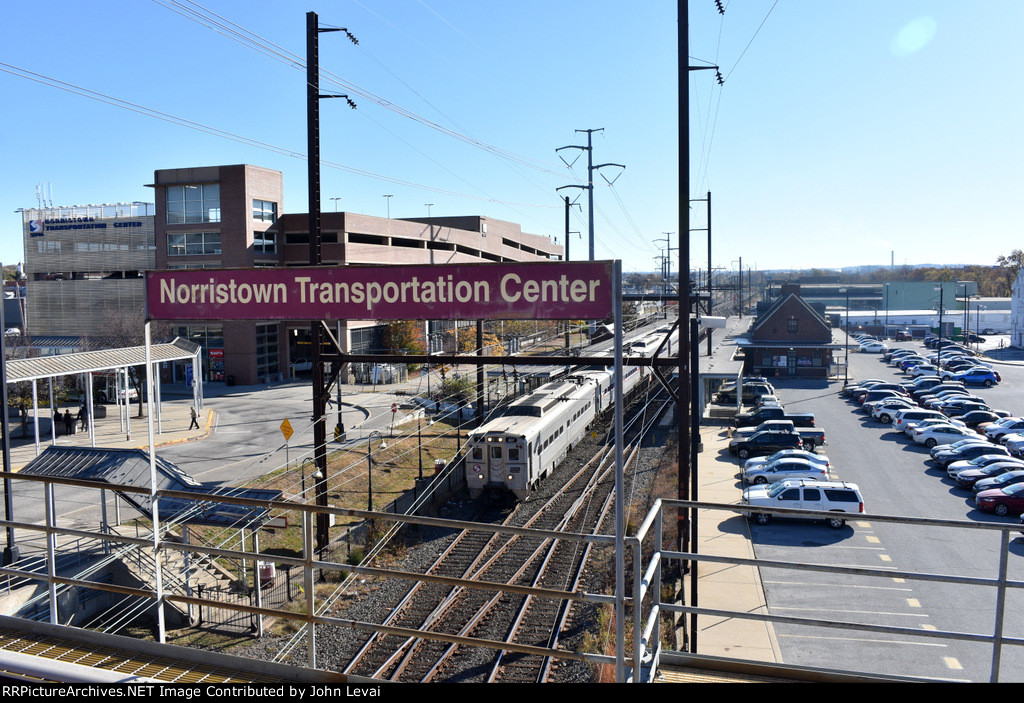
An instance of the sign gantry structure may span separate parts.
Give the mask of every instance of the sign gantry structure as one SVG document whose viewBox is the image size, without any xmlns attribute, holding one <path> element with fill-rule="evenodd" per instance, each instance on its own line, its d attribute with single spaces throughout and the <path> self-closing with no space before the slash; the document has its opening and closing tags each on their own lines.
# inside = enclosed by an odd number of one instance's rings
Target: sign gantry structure
<svg viewBox="0 0 1024 703">
<path fill-rule="evenodd" d="M 345 354 L 326 325 L 327 320 L 482 320 L 515 319 L 546 320 L 614 319 L 614 357 L 587 361 L 614 366 L 615 391 L 616 573 L 617 622 L 625 623 L 624 508 L 622 439 L 623 427 L 622 394 L 623 369 L 621 261 L 561 262 L 403 266 L 369 266 L 151 271 L 146 273 L 147 322 L 155 320 L 224 321 L 229 320 L 320 320 L 327 352 L 319 356 L 322 364 L 330 363 L 330 374 L 314 374 L 314 382 L 323 377 L 322 398 L 337 379 L 343 363 L 364 359 L 364 355 Z M 374 359 L 404 362 L 463 363 L 480 366 L 502 362 L 498 357 L 459 355 L 376 355 Z M 322 473 L 315 486 L 316 504 L 327 507 L 326 466 L 317 466 Z M 317 547 L 327 546 L 328 514 L 317 514 Z M 537 357 L 537 364 L 578 364 L 578 358 L 568 357 Z M 323 414 L 314 407 L 316 422 L 324 422 Z M 529 363 L 529 357 L 516 356 L 515 363 Z M 629 363 L 657 363 L 651 359 L 633 360 Z"/>
</svg>

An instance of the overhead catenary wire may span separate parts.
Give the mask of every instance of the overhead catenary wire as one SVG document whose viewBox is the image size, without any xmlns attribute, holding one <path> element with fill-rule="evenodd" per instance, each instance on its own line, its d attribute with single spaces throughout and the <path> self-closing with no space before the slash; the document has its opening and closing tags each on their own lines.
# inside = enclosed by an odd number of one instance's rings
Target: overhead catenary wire
<svg viewBox="0 0 1024 703">
<path fill-rule="evenodd" d="M 234 23 L 191 0 L 153 0 L 158 4 L 178 13 L 229 38 L 298 70 L 305 71 L 305 60 L 298 55 Z M 359 97 L 446 135 L 512 161 L 556 175 L 554 164 L 546 164 L 537 159 L 519 154 L 484 142 L 460 131 L 449 128 L 414 112 L 326 70 L 321 69 L 321 84 L 334 85 Z"/>
<path fill-rule="evenodd" d="M 307 160 L 304 153 L 251 138 L 140 105 L 16 66 L 0 62 L 0 71 L 140 114 L 184 127 L 300 160 Z M 504 201 L 484 196 L 467 194 L 375 173 L 336 162 L 322 159 L 321 164 L 327 167 L 395 184 L 466 199 L 520 207 L 557 208 L 556 204 L 542 204 Z"/>
</svg>

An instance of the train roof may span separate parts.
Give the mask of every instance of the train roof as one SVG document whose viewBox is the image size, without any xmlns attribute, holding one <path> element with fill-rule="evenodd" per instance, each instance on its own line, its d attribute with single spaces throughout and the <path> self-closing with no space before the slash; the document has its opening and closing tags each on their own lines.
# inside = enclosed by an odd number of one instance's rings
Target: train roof
<svg viewBox="0 0 1024 703">
<path fill-rule="evenodd" d="M 583 393 L 588 393 L 592 392 L 589 387 L 583 385 L 583 379 L 568 379 L 553 382 L 540 387 L 529 395 L 512 402 L 505 415 L 525 415 L 541 417 L 568 401 L 573 400 Z"/>
</svg>

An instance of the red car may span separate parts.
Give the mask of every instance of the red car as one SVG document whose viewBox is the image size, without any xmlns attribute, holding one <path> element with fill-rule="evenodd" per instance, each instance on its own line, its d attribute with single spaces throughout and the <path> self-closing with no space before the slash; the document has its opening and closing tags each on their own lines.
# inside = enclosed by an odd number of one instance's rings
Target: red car
<svg viewBox="0 0 1024 703">
<path fill-rule="evenodd" d="M 976 504 L 978 509 L 1001 516 L 1024 513 L 1024 483 L 1016 483 L 1006 487 L 979 492 L 975 497 Z"/>
</svg>

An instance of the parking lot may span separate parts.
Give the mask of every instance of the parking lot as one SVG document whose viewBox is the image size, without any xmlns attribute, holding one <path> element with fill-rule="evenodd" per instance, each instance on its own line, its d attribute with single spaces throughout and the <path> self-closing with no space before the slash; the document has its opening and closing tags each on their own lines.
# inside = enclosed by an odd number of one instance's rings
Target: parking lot
<svg viewBox="0 0 1024 703">
<path fill-rule="evenodd" d="M 818 451 L 830 457 L 833 478 L 858 484 L 870 514 L 964 521 L 1018 523 L 1017 516 L 999 517 L 976 510 L 970 493 L 959 489 L 945 471 L 929 462 L 927 448 L 860 412 L 858 404 L 841 396 L 842 381 L 785 381 L 773 382 L 788 412 L 814 412 L 818 429 L 825 429 L 827 444 Z M 852 520 L 840 530 L 829 529 L 824 523 L 775 519 L 767 525 L 749 526 L 757 558 L 988 578 L 993 578 L 1001 555 L 995 535 L 949 529 Z M 938 582 L 859 580 L 821 574 L 796 576 L 793 571 L 762 569 L 767 601 L 773 614 L 830 618 L 942 631 L 991 633 L 996 610 L 994 589 L 954 587 Z M 920 640 L 907 641 L 793 626 L 777 626 L 776 630 L 785 662 L 821 666 L 823 651 L 833 661 L 838 657 L 843 668 L 976 681 L 988 680 L 991 646 Z M 1002 383 L 976 391 L 994 407 L 1024 415 L 1024 365 L 998 365 Z M 849 374 L 851 380 L 874 378 L 904 381 L 908 378 L 880 361 L 878 354 L 852 353 Z M 1003 680 L 1019 680 L 1020 648 L 1009 648 L 1003 653 Z M 1018 538 L 1010 543 L 1010 578 L 1021 578 L 1024 543 Z M 1016 592 L 1006 605 L 1008 613 L 1021 610 L 1024 602 Z M 924 349 L 920 342 L 902 342 L 895 345 Z M 1008 614 L 1007 622 L 1021 622 Z"/>
</svg>

